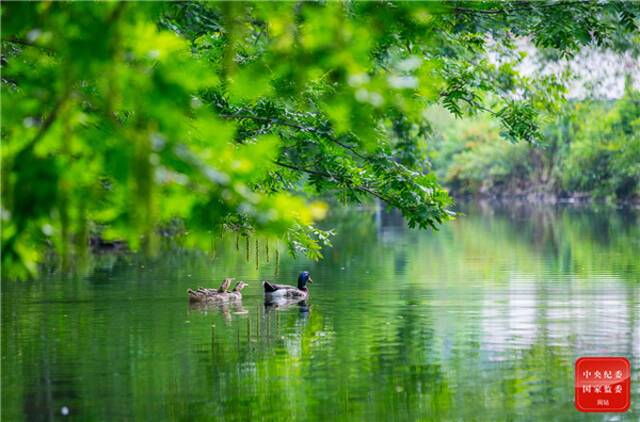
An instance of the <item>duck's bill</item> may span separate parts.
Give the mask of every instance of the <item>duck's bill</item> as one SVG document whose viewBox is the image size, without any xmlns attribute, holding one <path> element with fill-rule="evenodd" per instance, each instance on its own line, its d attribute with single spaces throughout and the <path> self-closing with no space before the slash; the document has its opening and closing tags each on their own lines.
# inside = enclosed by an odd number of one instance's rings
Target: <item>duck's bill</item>
<svg viewBox="0 0 640 422">
<path fill-rule="evenodd" d="M 311 285 L 313 282 L 313 281 L 311 277 L 309 277 L 308 281 Z"/>
</svg>

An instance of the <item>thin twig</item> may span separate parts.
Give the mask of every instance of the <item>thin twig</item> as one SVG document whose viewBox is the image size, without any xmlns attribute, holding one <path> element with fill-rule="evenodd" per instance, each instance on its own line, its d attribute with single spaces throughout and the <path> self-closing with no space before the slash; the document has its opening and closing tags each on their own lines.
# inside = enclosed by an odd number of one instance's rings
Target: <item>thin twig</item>
<svg viewBox="0 0 640 422">
<path fill-rule="evenodd" d="M 313 175 L 329 178 L 334 181 L 338 181 L 328 173 L 321 172 L 314 170 L 300 167 L 294 166 L 290 164 L 277 161 L 274 160 L 273 163 L 279 166 L 287 168 L 293 170 L 302 172 Z"/>
<path fill-rule="evenodd" d="M 49 114 L 40 127 L 38 131 L 35 135 L 25 146 L 21 151 L 27 151 L 33 148 L 44 136 L 48 131 L 57 118 L 60 110 L 68 95 L 65 95 L 58 100 L 54 106 L 53 110 Z"/>
<path fill-rule="evenodd" d="M 310 126 L 304 126 L 296 123 L 275 118 L 266 117 L 249 114 L 219 114 L 220 117 L 227 119 L 249 119 L 278 125 L 285 126 L 299 130 L 303 132 L 311 132 L 322 136 L 341 147 L 350 151 L 355 155 L 363 160 L 367 160 L 367 157 L 361 154 L 353 147 L 345 144 L 334 137 L 328 131 Z"/>
<path fill-rule="evenodd" d="M 329 174 L 324 172 L 320 172 L 315 170 L 296 166 L 278 161 L 273 161 L 274 164 L 293 170 L 298 171 L 309 174 L 328 178 L 335 182 L 339 182 L 336 178 Z M 399 208 L 392 199 L 385 196 L 369 187 L 362 185 L 355 185 L 351 182 L 347 180 L 342 182 L 344 182 L 352 188 L 363 192 L 368 193 L 394 206 Z"/>
<path fill-rule="evenodd" d="M 469 14 L 485 14 L 489 15 L 506 14 L 523 11 L 531 11 L 533 7 L 538 8 L 552 8 L 562 6 L 585 3 L 585 4 L 589 2 L 585 0 L 578 0 L 574 1 L 564 1 L 548 2 L 544 3 L 540 2 L 536 4 L 529 2 L 520 2 L 517 7 L 501 9 L 477 9 L 462 7 L 458 7 L 452 8 L 454 12 Z"/>
</svg>

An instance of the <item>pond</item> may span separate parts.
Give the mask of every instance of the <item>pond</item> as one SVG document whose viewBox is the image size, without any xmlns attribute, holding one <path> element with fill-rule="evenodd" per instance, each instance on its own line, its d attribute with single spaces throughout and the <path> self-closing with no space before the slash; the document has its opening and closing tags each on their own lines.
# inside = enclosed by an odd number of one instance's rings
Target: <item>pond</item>
<svg viewBox="0 0 640 422">
<path fill-rule="evenodd" d="M 611 419 L 638 420 L 640 414 L 640 232 L 637 212 L 587 208 L 463 205 L 465 215 L 438 232 L 420 232 L 406 228 L 396 215 L 349 209 L 331 217 L 339 233 L 322 261 L 316 263 L 288 257 L 283 246 L 276 258 L 277 246 L 258 239 L 258 261 L 255 240 L 216 239 L 208 252 L 185 252 L 174 248 L 154 260 L 108 254 L 96 258 L 86 275 L 69 276 L 49 275 L 28 283 L 2 283 L 2 415 L 4 420 L 42 420 L 70 418 L 78 420 L 163 419 L 404 420 L 422 419 L 465 420 L 538 420 Z M 632 409 L 626 414 L 579 414 L 573 405 L 573 375 L 575 358 L 587 355 L 619 355 L 628 357 L 632 366 Z M 186 298 L 187 287 L 217 286 L 226 275 L 249 282 L 241 305 L 222 307 L 191 307 Z M 311 297 L 303 304 L 277 308 L 265 307 L 260 282 L 265 279 L 294 285 L 299 271 L 306 269 L 312 273 Z"/>
</svg>

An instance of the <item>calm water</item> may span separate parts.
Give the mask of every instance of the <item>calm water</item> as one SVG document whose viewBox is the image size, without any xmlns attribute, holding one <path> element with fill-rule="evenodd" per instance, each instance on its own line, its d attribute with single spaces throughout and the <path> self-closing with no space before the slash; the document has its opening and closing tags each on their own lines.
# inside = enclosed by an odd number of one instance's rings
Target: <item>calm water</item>
<svg viewBox="0 0 640 422">
<path fill-rule="evenodd" d="M 334 246 L 319 263 L 290 259 L 282 249 L 276 274 L 275 244 L 271 244 L 268 263 L 264 241 L 259 243 L 259 263 L 255 258 L 255 239 L 251 239 L 248 262 L 243 239 L 237 252 L 235 238 L 215 242 L 214 250 L 201 253 L 168 252 L 155 262 L 144 262 L 131 257 L 101 256 L 86 276 L 68 277 L 52 275 L 31 283 L 2 283 L 2 420 L 66 418 L 82 420 L 163 419 L 437 420 L 570 420 L 581 419 L 638 420 L 640 413 L 640 232 L 638 213 L 585 209 L 466 207 L 467 214 L 438 233 L 410 231 L 392 216 L 354 210 L 334 217 L 339 233 Z M 632 361 L 632 409 L 624 415 L 584 415 L 573 408 L 573 365 L 577 356 L 624 355 Z M 307 305 L 275 310 L 264 306 L 259 281 L 264 278 L 292 283 L 301 269 L 310 269 L 315 281 Z M 241 306 L 222 308 L 194 308 L 187 305 L 186 288 L 217 285 L 225 274 L 250 282 Z"/>
</svg>

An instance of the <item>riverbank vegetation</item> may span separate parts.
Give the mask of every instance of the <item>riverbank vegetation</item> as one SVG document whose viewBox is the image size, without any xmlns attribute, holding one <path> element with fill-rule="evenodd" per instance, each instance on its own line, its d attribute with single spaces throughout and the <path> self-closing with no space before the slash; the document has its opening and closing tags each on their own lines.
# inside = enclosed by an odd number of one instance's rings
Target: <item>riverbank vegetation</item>
<svg viewBox="0 0 640 422">
<path fill-rule="evenodd" d="M 523 78 L 516 66 L 525 56 L 516 42 L 523 39 L 544 53 L 544 63 L 571 57 L 587 47 L 622 53 L 637 50 L 638 4 L 621 2 L 486 2 L 366 3 L 200 3 L 194 2 L 2 3 L 2 271 L 5 278 L 33 278 L 46 257 L 54 257 L 64 270 L 87 254 L 89 243 L 126 244 L 130 249 L 156 255 L 161 236 L 179 234 L 189 246 L 210 245 L 212 235 L 231 231 L 245 237 L 258 235 L 285 243 L 290 251 L 318 259 L 334 232 L 317 228 L 328 206 L 317 198 L 327 194 L 349 203 L 375 198 L 400 211 L 411 227 L 435 228 L 454 217 L 451 198 L 430 167 L 424 143 L 432 133 L 425 110 L 438 104 L 456 117 L 486 113 L 499 128 L 500 135 L 520 148 L 544 143 L 544 117 L 559 112 L 567 90 L 562 75 L 538 74 Z M 573 155 L 572 169 L 603 159 L 613 165 L 633 166 L 633 156 L 609 154 L 602 158 L 588 147 Z M 619 179 L 605 177 L 618 196 L 635 189 L 627 175 Z M 592 188 L 593 176 L 573 175 L 566 183 L 579 190 Z M 452 184 L 466 176 L 464 168 L 446 167 L 446 176 Z M 632 126 L 614 129 L 602 149 L 609 151 L 611 141 Z"/>
<path fill-rule="evenodd" d="M 542 145 L 534 146 L 524 143 L 505 143 L 500 138 L 500 129 L 488 116 L 478 116 L 470 119 L 454 120 L 441 110 L 431 110 L 431 119 L 438 128 L 429 144 L 434 168 L 440 179 L 458 196 L 498 197 L 510 199 L 520 198 L 555 202 L 559 200 L 575 201 L 640 202 L 640 92 L 634 89 L 629 79 L 623 98 L 615 100 L 582 100 L 569 102 L 558 117 L 550 120 L 542 129 L 543 138 Z"/>
</svg>

